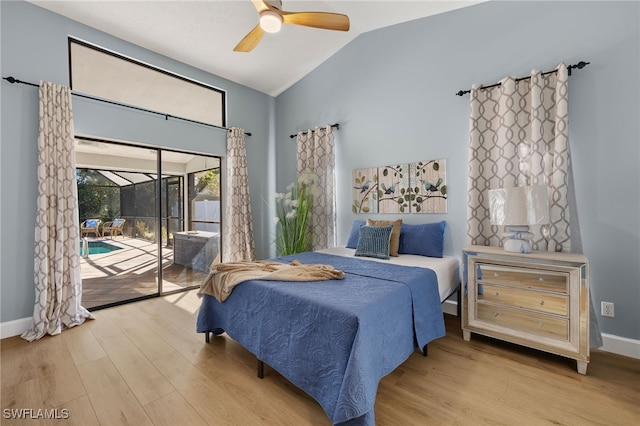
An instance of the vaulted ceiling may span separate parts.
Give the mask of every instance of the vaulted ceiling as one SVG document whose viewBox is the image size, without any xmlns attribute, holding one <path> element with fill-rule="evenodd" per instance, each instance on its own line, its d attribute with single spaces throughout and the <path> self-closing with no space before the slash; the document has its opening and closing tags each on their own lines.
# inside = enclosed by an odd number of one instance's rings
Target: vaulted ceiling
<svg viewBox="0 0 640 426">
<path fill-rule="evenodd" d="M 265 34 L 258 46 L 250 52 L 245 53 L 232 51 L 237 43 L 257 24 L 258 16 L 256 9 L 250 0 L 221 1 L 163 0 L 132 1 L 76 0 L 28 0 L 34 4 L 150 50 L 275 97 L 294 84 L 359 35 L 380 28 L 475 4 L 481 1 L 432 1 L 428 0 L 396 1 L 357 0 L 353 1 L 318 1 L 284 0 L 282 9 L 288 11 L 319 11 L 347 14 L 351 20 L 349 32 L 327 30 L 286 24 L 278 34 Z"/>
</svg>

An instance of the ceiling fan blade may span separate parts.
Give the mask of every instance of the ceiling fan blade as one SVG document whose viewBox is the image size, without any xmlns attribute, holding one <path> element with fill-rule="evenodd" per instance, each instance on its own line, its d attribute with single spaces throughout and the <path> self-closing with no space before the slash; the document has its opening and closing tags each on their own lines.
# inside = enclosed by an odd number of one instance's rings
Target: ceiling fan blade
<svg viewBox="0 0 640 426">
<path fill-rule="evenodd" d="M 262 38 L 265 33 L 258 23 L 239 43 L 238 43 L 234 49 L 234 51 L 239 52 L 248 52 L 255 48 Z"/>
<path fill-rule="evenodd" d="M 280 12 L 281 15 L 285 24 L 290 24 L 299 25 L 317 28 L 333 30 L 348 31 L 350 27 L 349 19 L 347 15 L 335 13 L 323 12 Z"/>
<path fill-rule="evenodd" d="M 251 0 L 254 5 L 258 13 L 262 13 L 264 11 L 272 9 L 273 8 L 269 5 L 263 0 Z"/>
</svg>

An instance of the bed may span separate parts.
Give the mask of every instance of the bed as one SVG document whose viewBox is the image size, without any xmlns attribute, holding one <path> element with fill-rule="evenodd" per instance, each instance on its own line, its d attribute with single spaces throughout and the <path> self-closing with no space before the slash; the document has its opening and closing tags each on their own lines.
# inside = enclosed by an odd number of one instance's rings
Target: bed
<svg viewBox="0 0 640 426">
<path fill-rule="evenodd" d="M 353 248 L 336 248 L 271 259 L 286 263 L 297 260 L 307 264 L 328 264 L 345 272 L 345 279 L 313 282 L 290 282 L 251 280 L 238 285 L 223 304 L 205 293 L 198 315 L 196 332 L 219 335 L 225 332 L 254 355 L 318 401 L 333 424 L 375 425 L 374 404 L 379 380 L 401 364 L 417 349 L 426 354 L 426 344 L 445 335 L 441 303 L 457 289 L 459 284 L 459 260 L 454 257 L 435 258 L 413 255 L 401 255 L 388 260 L 355 257 Z"/>
</svg>

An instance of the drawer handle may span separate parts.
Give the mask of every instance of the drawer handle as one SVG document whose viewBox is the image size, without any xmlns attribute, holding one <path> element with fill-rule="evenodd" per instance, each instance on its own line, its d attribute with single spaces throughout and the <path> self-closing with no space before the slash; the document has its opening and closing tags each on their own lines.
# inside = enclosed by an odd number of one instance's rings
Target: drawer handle
<svg viewBox="0 0 640 426">
<path fill-rule="evenodd" d="M 544 328 L 544 322 L 540 321 L 539 324 L 540 328 Z"/>
<path fill-rule="evenodd" d="M 495 312 L 494 315 L 494 317 L 498 317 L 500 315 L 499 312 Z"/>
<path fill-rule="evenodd" d="M 494 277 L 498 277 L 500 274 L 498 272 L 494 272 L 493 276 L 494 274 Z"/>
<path fill-rule="evenodd" d="M 543 277 L 539 277 L 539 281 L 542 282 L 544 281 L 544 278 Z"/>
<path fill-rule="evenodd" d="M 495 296 L 499 296 L 499 292 L 495 292 Z"/>
<path fill-rule="evenodd" d="M 541 300 L 540 303 L 541 306 L 545 305 L 544 304 L 544 300 Z"/>
</svg>

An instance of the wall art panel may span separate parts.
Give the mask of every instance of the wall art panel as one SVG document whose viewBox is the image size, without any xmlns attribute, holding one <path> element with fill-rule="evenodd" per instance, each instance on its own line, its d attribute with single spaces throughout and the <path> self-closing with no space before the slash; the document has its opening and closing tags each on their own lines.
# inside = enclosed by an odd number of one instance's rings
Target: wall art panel
<svg viewBox="0 0 640 426">
<path fill-rule="evenodd" d="M 352 192 L 353 196 L 352 213 L 447 213 L 446 161 L 443 159 L 411 163 L 352 170 Z"/>
<path fill-rule="evenodd" d="M 410 174 L 412 182 L 412 189 L 415 197 L 412 197 L 411 206 L 411 211 L 417 213 L 447 213 L 446 161 L 444 159 L 413 163 L 410 166 Z"/>
<path fill-rule="evenodd" d="M 378 185 L 377 189 L 378 209 L 378 213 L 404 213 L 409 212 L 410 205 L 404 196 L 410 188 L 409 173 L 409 164 L 401 164 L 403 165 L 387 166 L 378 168 Z"/>
<path fill-rule="evenodd" d="M 352 171 L 352 192 L 353 196 L 352 213 L 378 213 L 378 205 L 377 192 L 376 192 L 378 184 L 378 168 L 368 168 L 366 169 L 357 169 Z"/>
</svg>

